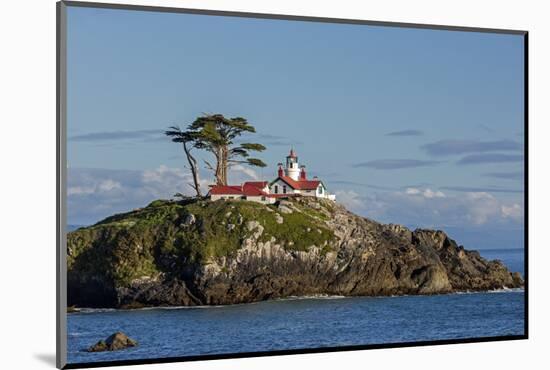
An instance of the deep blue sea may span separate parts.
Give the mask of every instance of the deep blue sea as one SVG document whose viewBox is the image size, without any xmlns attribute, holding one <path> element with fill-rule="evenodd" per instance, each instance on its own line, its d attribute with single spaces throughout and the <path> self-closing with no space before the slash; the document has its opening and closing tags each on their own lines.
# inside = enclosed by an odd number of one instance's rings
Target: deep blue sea
<svg viewBox="0 0 550 370">
<path fill-rule="evenodd" d="M 372 297 L 356 297 L 352 298 L 336 297 L 298 298 L 238 305 L 206 307 L 145 309 L 137 310 L 92 310 L 68 315 L 68 363 L 173 357 L 196 355 L 296 349 L 448 339 L 512 335 L 524 334 L 524 292 L 520 290 L 505 290 L 495 292 L 453 294 L 430 296 Z M 116 331 L 122 331 L 140 343 L 137 347 L 114 352 L 88 353 L 84 349 Z M 523 273 L 523 249 L 511 250 L 487 250 L 479 252 L 486 258 L 502 260 L 511 270 Z"/>
</svg>

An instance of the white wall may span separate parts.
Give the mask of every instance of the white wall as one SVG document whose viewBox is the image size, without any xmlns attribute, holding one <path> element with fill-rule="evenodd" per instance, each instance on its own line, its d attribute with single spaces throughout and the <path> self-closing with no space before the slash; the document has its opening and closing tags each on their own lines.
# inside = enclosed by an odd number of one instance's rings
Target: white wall
<svg viewBox="0 0 550 370">
<path fill-rule="evenodd" d="M 247 196 L 246 199 L 248 201 L 259 202 L 257 203 L 271 204 L 276 202 L 276 198 L 264 197 L 266 199 L 262 199 L 262 196 Z"/>
<path fill-rule="evenodd" d="M 290 167 L 285 167 L 285 174 L 295 180 L 298 181 L 300 172 L 299 164 L 297 163 L 293 163 L 295 164 L 289 164 L 289 166 L 293 166 L 292 168 Z"/>
<path fill-rule="evenodd" d="M 131 369 L 242 370 L 269 369 L 339 369 L 382 368 L 467 370 L 476 369 L 529 369 L 544 368 L 550 340 L 550 305 L 548 263 L 550 256 L 547 232 L 547 211 L 550 207 L 550 177 L 546 162 L 549 157 L 550 117 L 548 100 L 550 81 L 550 25 L 545 1 L 467 0 L 395 0 L 379 1 L 231 0 L 165 0 L 120 1 L 108 0 L 113 3 L 119 2 L 273 13 L 456 25 L 525 29 L 530 30 L 530 131 L 530 196 L 532 200 L 530 211 L 530 318 L 530 340 L 522 341 L 347 352 L 187 363 L 125 367 Z M 0 111 L 2 126 L 0 157 L 2 161 L 2 235 L 3 267 L 0 271 L 3 298 L 0 319 L 2 323 L 2 367 L 8 369 L 52 369 L 54 365 L 55 339 L 55 116 L 55 0 L 28 0 L 24 1 L 7 1 L 2 4 L 0 30 L 4 57 L 0 59 L 3 105 Z M 32 135 L 23 133 L 23 129 L 32 131 Z"/>
<path fill-rule="evenodd" d="M 306 196 L 316 196 L 316 190 L 302 190 L 301 193 L 301 195 Z"/>
<path fill-rule="evenodd" d="M 326 188 L 322 185 L 324 184 L 320 183 L 316 190 L 317 195 L 320 196 L 326 196 Z"/>
</svg>

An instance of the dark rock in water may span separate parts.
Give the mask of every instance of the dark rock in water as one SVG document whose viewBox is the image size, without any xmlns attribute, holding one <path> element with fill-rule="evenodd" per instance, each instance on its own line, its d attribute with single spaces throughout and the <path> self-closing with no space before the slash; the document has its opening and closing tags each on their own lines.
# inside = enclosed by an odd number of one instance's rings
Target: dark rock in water
<svg viewBox="0 0 550 370">
<path fill-rule="evenodd" d="M 101 340 L 94 345 L 88 348 L 88 352 L 101 352 L 106 351 L 108 350 L 106 342 L 103 340 Z"/>
<path fill-rule="evenodd" d="M 80 312 L 80 309 L 74 306 L 68 306 L 67 309 L 67 313 L 76 313 Z"/>
<path fill-rule="evenodd" d="M 334 202 L 304 197 L 280 203 L 293 212 L 279 214 L 281 206 L 242 201 L 217 201 L 187 200 L 180 202 L 155 201 L 145 208 L 107 218 L 95 225 L 70 232 L 68 238 L 68 303 L 82 307 L 109 307 L 180 306 L 244 303 L 293 296 L 321 294 L 355 296 L 368 296 L 414 294 L 435 294 L 460 291 L 476 291 L 522 287 L 523 281 L 519 273 L 512 273 L 499 261 L 486 261 L 478 252 L 466 250 L 440 230 L 419 229 L 412 231 L 401 225 L 385 225 L 356 215 Z"/>
<path fill-rule="evenodd" d="M 106 340 L 101 340 L 94 345 L 89 348 L 87 352 L 93 352 L 112 351 L 119 350 L 131 347 L 137 346 L 137 342 L 128 337 L 122 332 L 117 332 L 108 337 Z"/>
</svg>

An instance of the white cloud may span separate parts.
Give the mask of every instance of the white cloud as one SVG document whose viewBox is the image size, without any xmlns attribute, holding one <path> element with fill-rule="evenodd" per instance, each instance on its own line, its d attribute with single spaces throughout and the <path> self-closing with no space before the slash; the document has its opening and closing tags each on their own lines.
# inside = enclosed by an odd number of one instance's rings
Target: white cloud
<svg viewBox="0 0 550 370">
<path fill-rule="evenodd" d="M 353 190 L 344 190 L 336 191 L 337 201 L 352 211 L 379 221 L 431 227 L 462 226 L 467 227 L 498 224 L 512 224 L 519 225 L 523 223 L 524 208 L 521 202 L 504 201 L 487 192 L 473 192 L 445 193 L 437 189 L 420 187 L 410 187 L 402 191 L 386 192 L 369 192 L 365 195 Z M 125 212 L 135 208 L 142 207 L 153 200 L 171 198 L 177 191 L 191 196 L 195 191 L 188 185 L 193 181 L 189 171 L 162 165 L 155 169 L 143 171 L 92 169 L 69 169 L 67 193 L 68 197 L 68 215 L 70 224 L 88 224 L 96 222 L 115 213 Z M 249 180 L 263 178 L 253 169 L 243 166 L 235 166 L 231 172 L 231 182 L 238 183 Z M 202 175 L 201 188 L 205 194 L 212 181 L 211 172 Z"/>
<path fill-rule="evenodd" d="M 98 186 L 98 190 L 102 192 L 107 192 L 115 189 L 119 189 L 121 188 L 121 184 L 118 182 L 114 181 L 110 179 L 106 179 L 108 180 L 101 181 Z"/>
<path fill-rule="evenodd" d="M 170 198 L 177 192 L 190 195 L 195 192 L 189 185 L 192 181 L 191 174 L 178 168 L 172 168 L 162 165 L 155 169 L 142 171 L 91 169 L 69 169 L 67 193 L 68 199 L 68 220 L 70 224 L 87 224 L 96 222 L 115 213 L 125 212 L 143 206 L 156 199 L 165 199 Z M 209 181 L 200 181 L 204 192 Z"/>
<path fill-rule="evenodd" d="M 420 190 L 416 188 L 407 188 L 405 193 L 409 195 L 417 195 L 421 194 Z"/>
<path fill-rule="evenodd" d="M 466 209 L 466 217 L 476 225 L 481 225 L 487 223 L 489 220 L 500 217 L 500 202 L 491 194 L 484 192 L 472 192 L 470 193 L 465 193 L 463 202 Z M 457 196 L 458 199 L 462 198 L 461 196 Z"/>
<path fill-rule="evenodd" d="M 74 195 L 93 194 L 95 191 L 95 187 L 87 186 L 89 187 L 83 186 L 75 186 L 71 187 L 68 187 L 67 191 L 67 195 L 69 196 Z"/>
<path fill-rule="evenodd" d="M 68 198 L 68 215 L 70 224 L 88 224 L 96 222 L 115 213 L 125 212 L 143 206 L 156 199 L 169 199 L 177 192 L 187 195 L 194 195 L 195 191 L 190 185 L 192 181 L 192 176 L 189 170 L 161 165 L 157 168 L 140 171 L 136 170 L 118 170 L 69 168 L 67 192 Z M 240 165 L 232 168 L 230 172 L 231 180 L 237 183 L 262 178 L 254 169 Z M 200 179 L 200 184 L 203 195 L 207 193 L 209 185 L 213 184 L 213 176 L 211 172 L 202 172 Z"/>
<path fill-rule="evenodd" d="M 444 192 L 438 191 L 434 191 L 428 188 L 427 188 L 423 190 L 416 188 L 407 188 L 405 192 L 405 194 L 410 195 L 416 195 L 421 196 L 428 199 L 433 198 L 444 198 L 445 196 Z"/>
<path fill-rule="evenodd" d="M 162 165 L 153 170 L 147 170 L 143 171 L 141 177 L 143 188 L 146 192 L 156 199 L 163 198 L 170 198 L 177 192 L 190 195 L 193 193 L 193 189 L 189 185 L 192 181 L 192 176 L 189 172 L 185 172 L 178 168 L 170 168 L 164 165 Z"/>
<path fill-rule="evenodd" d="M 515 203 L 509 206 L 505 205 L 501 205 L 501 209 L 502 215 L 505 219 L 506 218 L 512 219 L 519 222 L 522 222 L 524 218 L 524 210 L 522 206 L 519 204 Z"/>
<path fill-rule="evenodd" d="M 432 198 L 444 198 L 445 196 L 445 194 L 443 192 L 439 191 L 433 191 L 430 189 L 426 189 L 423 194 L 424 196 L 425 197 L 429 199 Z"/>
<path fill-rule="evenodd" d="M 337 196 L 337 200 L 345 205 L 350 204 L 359 213 L 383 222 L 390 222 L 427 227 L 463 226 L 472 227 L 493 224 L 502 224 L 508 222 L 521 223 L 523 219 L 523 207 L 516 203 L 510 204 L 506 201 L 499 199 L 487 192 L 466 192 L 455 194 L 448 194 L 436 189 L 410 187 L 402 191 L 370 193 L 366 196 L 362 196 L 352 191 L 353 196 L 350 201 L 346 195 Z"/>
<path fill-rule="evenodd" d="M 335 191 L 336 198 L 339 203 L 343 205 L 350 210 L 359 212 L 365 207 L 365 203 L 359 194 L 351 190 L 349 191 Z"/>
<path fill-rule="evenodd" d="M 68 196 L 75 195 L 84 195 L 98 193 L 105 193 L 115 189 L 120 189 L 121 185 L 119 182 L 108 179 L 96 181 L 86 186 L 76 186 L 68 187 L 67 192 Z"/>
<path fill-rule="evenodd" d="M 261 180 L 260 176 L 258 174 L 255 170 L 250 167 L 245 166 L 241 165 L 236 165 L 232 167 L 230 172 L 232 176 L 232 178 L 239 179 L 243 179 L 244 181 L 249 180 Z M 237 182 L 235 183 L 239 183 L 243 181 L 241 181 L 233 180 Z"/>
</svg>

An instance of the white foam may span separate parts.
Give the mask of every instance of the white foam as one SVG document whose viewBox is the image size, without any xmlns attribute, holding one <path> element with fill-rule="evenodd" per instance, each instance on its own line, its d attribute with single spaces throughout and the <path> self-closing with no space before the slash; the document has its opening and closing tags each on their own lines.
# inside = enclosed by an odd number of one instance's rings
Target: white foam
<svg viewBox="0 0 550 370">
<path fill-rule="evenodd" d="M 110 312 L 115 312 L 119 310 L 112 308 L 78 308 L 78 311 L 74 313 L 91 313 Z"/>
<path fill-rule="evenodd" d="M 298 300 L 325 300 L 338 299 L 351 298 L 351 297 L 339 295 L 317 294 L 313 295 L 297 296 L 291 296 L 283 298 L 275 299 L 277 301 Z"/>
<path fill-rule="evenodd" d="M 466 291 L 450 293 L 448 294 L 453 295 L 474 294 L 483 294 L 488 293 L 492 294 L 501 293 L 515 293 L 524 292 L 524 288 L 511 288 L 503 287 L 503 288 L 491 290 L 479 291 Z"/>
<path fill-rule="evenodd" d="M 513 293 L 524 292 L 524 288 L 510 288 L 504 287 L 502 289 L 498 289 L 485 292 L 487 293 Z"/>
</svg>

